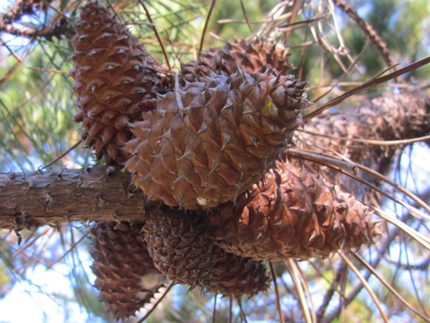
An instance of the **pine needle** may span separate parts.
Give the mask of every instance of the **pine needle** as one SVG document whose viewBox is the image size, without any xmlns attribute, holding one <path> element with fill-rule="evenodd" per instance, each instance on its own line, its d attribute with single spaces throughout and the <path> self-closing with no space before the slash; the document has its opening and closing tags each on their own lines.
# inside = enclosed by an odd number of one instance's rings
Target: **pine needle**
<svg viewBox="0 0 430 323">
<path fill-rule="evenodd" d="M 359 271 L 353 264 L 344 254 L 342 251 L 338 251 L 338 253 L 347 264 L 353 271 L 367 290 L 372 298 L 374 300 L 375 304 L 379 310 L 384 321 L 384 322 L 389 323 L 388 319 L 384 311 L 383 310 L 379 300 L 375 294 L 370 286 L 360 273 Z"/>
<path fill-rule="evenodd" d="M 374 275 L 383 283 L 385 287 L 389 289 L 391 293 L 393 293 L 400 301 L 417 315 L 427 322 L 430 322 L 430 318 L 427 317 L 423 314 L 419 312 L 409 303 L 384 279 L 368 262 L 357 253 L 353 252 L 354 257 L 362 263 L 367 269 L 371 271 L 373 275 Z"/>
<path fill-rule="evenodd" d="M 290 266 L 292 270 L 293 277 L 293 281 L 299 297 L 299 302 L 303 311 L 306 323 L 313 323 L 309 310 L 302 286 L 300 282 L 299 271 L 298 273 L 297 265 L 294 260 L 290 259 L 288 259 L 288 263 Z"/>
</svg>

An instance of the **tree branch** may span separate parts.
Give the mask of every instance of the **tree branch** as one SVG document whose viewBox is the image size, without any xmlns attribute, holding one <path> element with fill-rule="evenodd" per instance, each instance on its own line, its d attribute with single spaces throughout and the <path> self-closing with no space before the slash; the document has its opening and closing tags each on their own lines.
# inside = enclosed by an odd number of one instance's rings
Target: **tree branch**
<svg viewBox="0 0 430 323">
<path fill-rule="evenodd" d="M 0 228 L 19 230 L 24 228 L 35 229 L 40 226 L 49 224 L 66 223 L 74 221 L 85 222 L 85 221 L 112 220 L 133 222 L 142 220 L 145 214 L 145 197 L 140 188 L 133 193 L 134 186 L 130 187 L 130 174 L 112 168 L 101 167 L 78 170 L 66 170 L 58 172 L 51 171 L 47 172 L 35 172 L 30 174 L 18 173 L 0 174 Z"/>
</svg>

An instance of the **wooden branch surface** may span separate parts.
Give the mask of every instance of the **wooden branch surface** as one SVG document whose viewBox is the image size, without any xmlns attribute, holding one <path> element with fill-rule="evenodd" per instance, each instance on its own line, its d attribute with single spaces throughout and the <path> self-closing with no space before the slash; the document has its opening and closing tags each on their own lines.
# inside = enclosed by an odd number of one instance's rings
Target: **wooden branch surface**
<svg viewBox="0 0 430 323">
<path fill-rule="evenodd" d="M 49 224 L 66 223 L 74 221 L 80 222 L 102 220 L 112 220 L 133 222 L 143 219 L 145 214 L 145 196 L 139 188 L 133 192 L 134 186 L 130 186 L 130 173 L 122 173 L 119 169 L 115 170 L 111 167 L 100 167 L 78 170 L 66 170 L 59 172 L 50 171 L 46 172 L 0 174 L 0 228 L 20 230 L 24 228 L 34 229 L 40 226 Z"/>
</svg>

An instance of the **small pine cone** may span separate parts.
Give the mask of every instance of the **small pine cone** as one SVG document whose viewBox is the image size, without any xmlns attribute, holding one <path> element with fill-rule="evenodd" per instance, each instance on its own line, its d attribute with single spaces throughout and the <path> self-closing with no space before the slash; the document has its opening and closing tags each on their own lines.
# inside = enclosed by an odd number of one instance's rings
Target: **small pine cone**
<svg viewBox="0 0 430 323">
<path fill-rule="evenodd" d="M 155 266 L 171 280 L 194 287 L 199 286 L 210 292 L 220 293 L 226 295 L 253 295 L 267 289 L 269 277 L 262 262 L 256 262 L 249 258 L 239 257 L 226 252 L 215 244 L 212 235 L 211 229 L 204 224 L 203 218 L 193 214 L 187 214 L 182 210 L 177 210 L 163 206 L 150 212 L 143 228 L 148 246 L 149 253 L 154 260 Z"/>
<path fill-rule="evenodd" d="M 159 199 L 169 206 L 178 206 L 188 209 L 209 208 L 234 199 L 261 179 L 289 143 L 294 131 L 302 122 L 301 111 L 309 105 L 303 94 L 305 83 L 296 82 L 292 76 L 275 76 L 270 73 L 249 75 L 238 72 L 231 76 L 213 75 L 207 78 L 206 83 L 197 82 L 189 83 L 183 88 L 158 98 L 156 109 L 145 114 L 144 121 L 135 123 L 133 131 L 136 137 L 127 143 L 126 151 L 133 154 L 126 163 L 127 170 L 134 174 L 132 180 L 136 186 L 140 186 L 149 199 Z"/>
<path fill-rule="evenodd" d="M 140 233 L 143 224 L 136 224 L 131 227 L 129 224 L 123 223 L 115 225 L 116 223 L 97 222 L 91 229 L 92 239 L 92 243 L 90 253 L 94 261 L 92 268 L 93 273 L 97 276 L 95 286 L 100 292 L 100 298 L 106 305 L 108 312 L 114 315 L 116 319 L 124 319 L 135 314 L 141 307 L 150 302 L 150 300 L 166 280 L 165 276 L 160 273 L 154 266 L 153 260 L 149 255 L 144 238 Z"/>
<path fill-rule="evenodd" d="M 76 50 L 69 57 L 76 66 L 69 72 L 74 80 L 73 90 L 77 95 L 75 103 L 80 109 L 74 118 L 76 122 L 81 122 L 83 127 L 82 138 L 87 146 L 95 149 L 97 158 L 104 156 L 108 165 L 112 161 L 119 163 L 125 162 L 128 156 L 120 149 L 131 137 L 131 132 L 127 126 L 128 122 L 133 122 L 139 118 L 141 113 L 137 107 L 139 101 L 156 97 L 154 92 L 165 92 L 166 83 L 162 81 L 163 75 L 157 72 L 157 66 L 137 38 L 132 36 L 125 26 L 117 21 L 105 7 L 99 1 L 90 1 L 81 9 L 81 16 L 76 25 L 76 34 L 72 41 Z"/>
<path fill-rule="evenodd" d="M 361 102 L 353 108 L 349 107 L 345 110 L 336 111 L 328 110 L 311 120 L 305 126 L 305 130 L 316 133 L 325 134 L 336 137 L 355 139 L 366 139 L 386 141 L 410 139 L 427 135 L 430 131 L 430 98 L 416 93 L 405 93 L 401 94 L 375 98 Z M 310 142 L 342 154 L 350 159 L 373 169 L 385 175 L 388 171 L 398 146 L 375 145 L 351 141 L 344 141 L 318 136 L 312 134 L 302 133 L 303 138 Z"/>
<path fill-rule="evenodd" d="M 430 98 L 417 93 L 404 93 L 396 95 L 361 100 L 356 106 L 338 110 L 328 110 L 310 120 L 305 126 L 306 131 L 323 135 L 324 136 L 301 132 L 294 141 L 298 147 L 308 149 L 313 144 L 326 148 L 341 154 L 355 162 L 372 169 L 383 175 L 387 175 L 397 155 L 404 149 L 397 145 L 378 145 L 352 140 L 357 139 L 365 139 L 385 141 L 400 140 L 421 137 L 430 133 Z M 330 181 L 339 185 L 346 190 L 362 200 L 370 200 L 370 196 L 375 194 L 375 191 L 365 187 L 357 181 L 335 170 L 325 168 L 324 172 L 330 177 Z M 380 180 L 362 171 L 361 178 L 377 186 L 381 184 Z M 328 134 L 336 138 L 348 138 L 348 140 L 341 140 L 323 137 Z"/>
<path fill-rule="evenodd" d="M 252 190 L 238 198 L 236 205 L 230 202 L 220 208 L 209 215 L 210 223 L 216 228 L 214 233 L 218 244 L 227 251 L 245 257 L 251 257 L 256 260 L 282 261 L 289 258 L 295 258 L 305 260 L 319 255 L 324 257 L 340 249 L 346 250 L 359 247 L 364 244 L 370 243 L 375 236 L 379 234 L 378 224 L 367 207 L 348 194 L 326 185 L 322 179 L 312 173 L 296 160 L 296 164 L 286 163 L 278 163 L 277 169 L 267 173 L 263 183 L 253 186 Z"/>
<path fill-rule="evenodd" d="M 227 76 L 229 76 L 237 72 L 237 65 L 245 72 L 249 74 L 261 73 L 265 72 L 267 68 L 273 68 L 283 75 L 290 69 L 288 62 L 288 58 L 289 54 L 287 49 L 281 44 L 274 44 L 255 41 L 248 41 L 242 40 L 234 44 L 227 43 L 223 48 L 218 47 L 212 48 L 207 51 L 201 53 L 198 61 L 192 61 L 182 66 L 181 72 L 185 80 L 189 82 L 200 81 L 205 81 L 204 75 L 210 76 L 212 71 L 219 72 Z"/>
</svg>

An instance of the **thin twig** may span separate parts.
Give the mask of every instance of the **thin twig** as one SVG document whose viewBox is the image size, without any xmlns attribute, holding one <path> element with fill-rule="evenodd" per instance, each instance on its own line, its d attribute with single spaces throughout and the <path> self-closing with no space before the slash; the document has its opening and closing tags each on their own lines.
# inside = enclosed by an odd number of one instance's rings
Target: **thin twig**
<svg viewBox="0 0 430 323">
<path fill-rule="evenodd" d="M 413 200 L 420 206 L 422 207 L 430 213 L 430 206 L 428 205 L 421 199 L 419 197 L 408 190 L 387 177 L 369 168 L 364 166 L 357 163 L 356 162 L 356 166 L 361 170 L 362 170 L 391 185 L 396 189 L 404 194 Z M 430 218 L 426 219 L 430 221 Z"/>
<path fill-rule="evenodd" d="M 293 24 L 296 16 L 299 9 L 299 7 L 302 2 L 301 0 L 294 0 L 294 1 L 291 12 L 292 12 L 291 16 L 289 19 L 289 20 L 288 24 L 291 25 Z M 290 30 L 288 30 L 285 34 L 283 41 L 285 45 L 286 41 L 287 42 L 290 35 Z"/>
<path fill-rule="evenodd" d="M 3 46 L 14 56 L 17 61 L 18 59 L 18 62 L 22 63 L 22 61 L 23 61 L 21 57 L 19 57 L 17 53 L 10 48 L 4 41 L 0 39 L 0 40 L 2 44 L 2 46 Z"/>
<path fill-rule="evenodd" d="M 426 214 L 418 209 L 410 205 L 391 195 L 374 185 L 363 179 L 348 172 L 346 172 L 339 168 L 334 167 L 330 165 L 325 165 L 335 170 L 352 178 L 358 182 L 364 184 L 373 190 L 376 191 L 381 194 L 395 202 L 403 206 L 409 210 L 413 216 L 414 216 L 419 219 L 425 219 L 430 222 L 430 216 Z"/>
<path fill-rule="evenodd" d="M 349 305 L 356 297 L 360 292 L 364 286 L 364 285 L 360 283 L 350 292 L 348 296 L 344 298 L 343 303 L 335 308 L 327 317 L 321 319 L 321 323 L 327 323 L 331 322 L 337 318 L 342 308 Z M 390 248 L 391 244 L 394 240 L 399 234 L 401 230 L 397 227 L 389 232 L 387 238 L 383 241 L 378 249 L 378 256 L 373 260 L 372 265 L 375 269 L 380 262 L 384 257 L 379 255 L 385 255 Z M 405 215 L 401 219 L 402 222 L 407 223 L 412 217 L 410 213 Z M 369 279 L 372 274 L 369 270 L 364 275 L 365 280 L 369 280 Z M 426 198 L 430 198 L 430 189 L 423 194 Z"/>
<path fill-rule="evenodd" d="M 240 2 L 242 10 L 243 13 L 247 24 L 248 24 L 248 27 L 250 30 L 252 34 L 253 30 L 247 15 L 243 2 L 243 0 L 240 0 Z"/>
<path fill-rule="evenodd" d="M 351 90 L 342 95 L 335 98 L 324 104 L 313 111 L 307 115 L 303 117 L 304 121 L 307 121 L 320 114 L 325 110 L 340 103 L 345 100 L 345 99 L 361 92 L 376 85 L 386 82 L 399 76 L 404 74 L 430 63 L 430 56 L 425 58 L 408 65 L 405 67 L 398 70 L 387 75 L 372 79 L 362 85 Z"/>
<path fill-rule="evenodd" d="M 316 102 L 317 102 L 323 98 L 332 91 L 343 78 L 347 76 L 352 69 L 354 67 L 355 67 L 358 62 L 361 58 L 365 51 L 368 45 L 368 40 L 365 45 L 357 57 L 354 61 L 348 68 L 346 72 L 338 79 L 332 87 L 323 94 L 313 101 Z M 319 83 L 318 88 L 318 89 L 322 89 L 323 88 Z M 320 80 L 322 81 L 322 77 Z"/>
<path fill-rule="evenodd" d="M 276 273 L 274 269 L 273 264 L 272 262 L 269 262 L 271 272 L 274 283 L 275 292 L 276 294 L 276 298 L 278 310 L 280 321 L 281 323 L 285 323 L 284 318 L 284 316 L 281 308 L 280 299 L 279 290 L 278 290 Z"/>
<path fill-rule="evenodd" d="M 246 323 L 247 323 L 246 315 L 245 314 L 242 306 L 241 299 L 242 298 L 238 297 L 236 299 L 238 303 L 240 310 L 240 312 L 242 320 L 243 321 Z"/>
<path fill-rule="evenodd" d="M 48 270 L 52 268 L 54 265 L 60 261 L 69 253 L 85 238 L 88 236 L 89 232 L 87 232 L 75 243 L 71 246 L 71 248 L 60 257 L 47 267 Z"/>
<path fill-rule="evenodd" d="M 70 22 L 75 23 L 75 21 L 74 20 L 70 18 L 62 12 L 51 5 L 51 4 L 44 0 L 41 0 L 43 3 L 52 9 L 58 14 Z"/>
<path fill-rule="evenodd" d="M 215 323 L 216 321 L 216 311 L 217 297 L 218 293 L 215 293 L 214 300 L 213 310 L 212 319 L 212 323 Z"/>
<path fill-rule="evenodd" d="M 426 204 L 423 200 L 405 188 L 404 188 L 392 180 L 376 171 L 372 170 L 372 169 L 355 162 L 343 155 L 331 149 L 314 144 L 315 147 L 325 150 L 329 151 L 345 161 L 354 165 L 359 169 L 375 177 L 380 180 L 385 182 L 389 184 L 402 193 L 409 197 L 426 210 L 430 213 L 430 206 Z M 394 201 L 399 203 L 407 208 L 409 208 L 406 203 L 397 199 L 393 198 L 387 193 L 383 191 L 379 188 L 359 178 L 352 177 L 356 180 L 364 184 L 386 196 Z M 430 222 L 430 217 L 416 209 L 411 209 L 415 214 L 419 213 L 419 216 L 424 218 Z M 350 177 L 354 176 L 348 173 L 344 173 Z M 342 172 L 342 171 L 336 168 L 336 170 Z"/>
<path fill-rule="evenodd" d="M 317 154 L 309 152 L 306 152 L 300 149 L 289 148 L 284 151 L 286 155 L 295 157 L 299 157 L 319 163 L 323 165 L 329 165 L 341 168 L 350 171 L 355 172 L 357 167 L 354 164 L 340 160 L 330 156 L 322 156 L 321 154 Z"/>
<path fill-rule="evenodd" d="M 113 14 L 120 23 L 123 24 L 124 22 L 112 4 L 110 0 L 106 0 L 107 4 L 108 4 L 108 8 L 110 8 L 111 9 Z"/>
<path fill-rule="evenodd" d="M 53 73 L 64 74 L 69 74 L 69 72 L 58 70 L 47 69 L 41 68 L 36 67 L 26 66 L 26 68 L 38 71 L 45 72 Z"/>
<path fill-rule="evenodd" d="M 297 269 L 297 265 L 294 260 L 288 258 L 288 262 L 291 268 L 293 276 L 293 282 L 298 293 L 299 298 L 299 302 L 303 311 L 306 323 L 312 323 L 312 321 L 311 317 L 304 293 L 303 288 L 300 281 L 299 274 Z"/>
<path fill-rule="evenodd" d="M 430 251 L 430 239 L 399 220 L 389 215 L 383 211 L 377 208 L 371 206 L 372 209 L 382 218 L 393 224 L 398 227 L 403 231 L 406 233 L 419 243 L 425 248 Z"/>
<path fill-rule="evenodd" d="M 248 22 L 245 21 L 245 22 L 232 19 L 227 18 L 225 19 L 221 19 L 217 20 L 217 23 L 220 24 L 232 23 L 241 24 L 248 24 Z M 249 25 L 250 24 L 261 24 L 269 21 L 263 20 L 259 21 L 249 21 Z"/>
<path fill-rule="evenodd" d="M 383 285 L 391 291 L 402 303 L 423 319 L 428 322 L 430 322 L 430 318 L 427 317 L 423 314 L 419 312 L 400 295 L 383 277 L 366 261 L 360 255 L 355 252 L 353 252 L 354 257 L 358 260 L 380 280 Z"/>
<path fill-rule="evenodd" d="M 159 304 L 164 298 L 171 289 L 176 283 L 174 280 L 169 286 L 165 292 L 163 294 L 157 301 L 152 308 L 148 311 L 144 317 L 137 322 L 137 323 L 141 323 L 145 321 L 156 308 Z"/>
<path fill-rule="evenodd" d="M 22 62 L 27 56 L 31 51 L 32 46 L 30 46 L 32 41 L 33 41 L 33 38 L 32 38 L 25 51 L 25 52 L 21 58 L 23 60 L 19 61 L 19 59 L 8 71 L 3 77 L 4 78 L 0 79 L 0 88 L 2 87 L 18 68 L 22 63 Z"/>
<path fill-rule="evenodd" d="M 353 20 L 357 23 L 357 25 L 361 28 L 365 35 L 369 38 L 373 45 L 380 54 L 382 58 L 387 66 L 392 66 L 393 64 L 389 51 L 385 43 L 379 36 L 373 28 L 364 20 L 359 16 L 355 9 L 348 5 L 345 1 L 339 0 L 333 0 L 334 4 L 339 8 Z"/>
<path fill-rule="evenodd" d="M 202 51 L 204 40 L 205 35 L 209 24 L 211 14 L 212 14 L 214 6 L 216 2 L 216 0 L 212 0 L 211 3 L 207 17 L 205 23 L 201 38 L 199 49 L 198 57 L 200 57 Z"/>
<path fill-rule="evenodd" d="M 232 297 L 230 294 L 229 301 L 229 313 L 228 322 L 231 323 L 233 322 L 233 313 L 232 308 L 233 304 Z"/>
<path fill-rule="evenodd" d="M 330 286 L 330 288 L 326 291 L 322 304 L 318 310 L 317 315 L 317 322 L 320 322 L 326 311 L 328 306 L 331 301 L 334 294 L 341 280 L 341 278 L 343 274 L 346 269 L 346 264 L 342 259 L 342 261 L 339 267 L 336 272 L 334 279 L 332 279 Z M 323 276 L 322 273 L 321 276 Z"/>
<path fill-rule="evenodd" d="M 312 321 L 312 322 L 316 323 L 317 322 L 315 308 L 314 310 L 314 305 L 312 299 L 309 289 L 307 280 L 305 275 L 302 271 L 300 267 L 300 265 L 299 267 L 295 261 L 296 265 L 296 268 L 298 272 L 300 278 L 302 282 L 304 289 L 305 292 L 309 301 L 311 309 Z"/>
<path fill-rule="evenodd" d="M 301 129 L 298 130 L 298 131 L 318 136 L 336 140 L 343 141 L 348 141 L 357 142 L 375 145 L 382 146 L 380 145 L 387 146 L 392 146 L 406 144 L 410 144 L 423 141 L 430 140 L 430 135 L 415 138 L 399 140 L 391 140 L 386 141 L 382 140 L 376 140 L 357 138 L 337 137 L 324 134 L 317 133 Z"/>
<path fill-rule="evenodd" d="M 379 300 L 368 283 L 367 282 L 363 277 L 359 271 L 353 264 L 344 254 L 343 252 L 339 250 L 338 252 L 337 252 L 352 270 L 356 275 L 367 290 L 374 301 L 379 310 L 384 321 L 384 322 L 389 323 L 388 319 L 384 311 L 383 310 Z"/>
<path fill-rule="evenodd" d="M 129 23 L 129 25 L 145 25 L 150 26 L 154 28 L 157 27 L 163 29 L 164 32 L 166 33 L 167 39 L 169 43 L 176 58 L 181 62 L 182 59 L 181 58 L 178 54 L 175 48 L 176 47 L 173 41 L 170 36 L 168 29 L 167 29 L 164 27 L 157 24 L 145 21 L 143 22 L 139 22 Z M 141 41 L 149 43 L 151 43 L 151 40 L 141 40 Z M 164 46 L 164 43 L 162 43 L 162 46 Z M 156 41 L 160 43 L 158 40 Z M 167 55 L 167 50 L 166 53 Z"/>
<path fill-rule="evenodd" d="M 147 8 L 144 2 L 145 1 L 139 0 L 139 2 L 143 8 L 149 21 L 150 22 L 157 39 L 160 45 L 167 64 L 170 71 L 172 70 L 172 69 L 168 55 L 166 49 L 158 31 Z"/>
<path fill-rule="evenodd" d="M 46 168 L 50 166 L 65 156 L 71 151 L 73 150 L 82 143 L 83 140 L 81 138 L 80 140 L 63 153 L 57 157 L 53 160 L 43 167 L 40 168 L 41 170 Z"/>
<path fill-rule="evenodd" d="M 389 255 L 386 257 L 386 261 L 389 263 L 394 264 L 399 268 L 405 270 L 415 270 L 424 271 L 428 270 L 430 263 L 430 256 L 427 256 L 427 258 L 425 258 L 425 260 L 418 264 L 406 264 L 398 262 L 393 261 Z"/>
<path fill-rule="evenodd" d="M 47 234 L 47 232 L 53 228 L 49 227 L 46 230 L 39 234 L 35 237 L 34 238 L 31 242 L 27 243 L 26 245 L 22 247 L 11 256 L 11 258 L 14 258 L 35 243 L 38 239 L 46 234 Z"/>
</svg>

